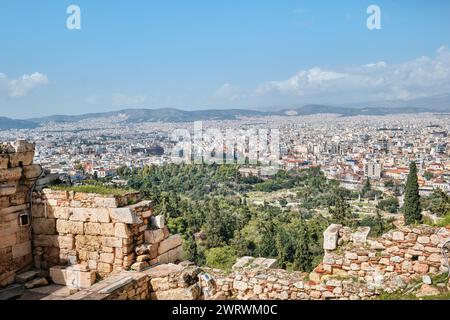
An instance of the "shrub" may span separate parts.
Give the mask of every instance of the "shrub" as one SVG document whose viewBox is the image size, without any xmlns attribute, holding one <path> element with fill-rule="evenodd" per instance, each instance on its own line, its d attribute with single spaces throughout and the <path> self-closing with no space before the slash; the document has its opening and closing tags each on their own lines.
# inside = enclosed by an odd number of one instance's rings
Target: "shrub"
<svg viewBox="0 0 450 320">
<path fill-rule="evenodd" d="M 235 252 L 233 248 L 229 246 L 222 247 L 212 248 L 205 251 L 206 260 L 206 264 L 208 267 L 220 269 L 225 270 L 230 270 L 236 261 L 236 256 Z"/>
</svg>

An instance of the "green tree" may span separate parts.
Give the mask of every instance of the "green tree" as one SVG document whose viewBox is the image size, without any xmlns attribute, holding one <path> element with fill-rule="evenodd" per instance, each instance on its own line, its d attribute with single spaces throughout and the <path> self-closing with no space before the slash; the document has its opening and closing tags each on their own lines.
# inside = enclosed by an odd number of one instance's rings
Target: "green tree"
<svg viewBox="0 0 450 320">
<path fill-rule="evenodd" d="M 311 272 L 313 268 L 313 256 L 309 246 L 309 240 L 308 230 L 304 224 L 301 224 L 298 236 L 297 245 L 295 253 L 294 268 L 297 270 L 305 272 Z"/>
<path fill-rule="evenodd" d="M 224 270 L 231 270 L 232 266 L 236 263 L 236 256 L 235 252 L 233 248 L 229 246 L 223 246 L 225 247 L 212 248 L 206 251 L 206 264 L 208 267 L 221 269 Z"/>
<path fill-rule="evenodd" d="M 194 235 L 190 229 L 186 234 L 186 238 L 183 244 L 184 246 L 185 255 L 186 259 L 196 264 L 198 264 L 199 257 L 196 240 Z"/>
<path fill-rule="evenodd" d="M 330 208 L 329 211 L 332 216 L 334 221 L 340 224 L 347 225 L 352 222 L 351 221 L 353 217 L 353 215 L 350 206 L 340 193 L 335 196 L 335 206 Z"/>
<path fill-rule="evenodd" d="M 432 172 L 426 171 L 423 176 L 424 176 L 424 178 L 428 181 L 432 179 L 434 175 Z"/>
<path fill-rule="evenodd" d="M 404 211 L 405 223 L 408 225 L 416 223 L 421 221 L 422 219 L 420 201 L 419 189 L 416 163 L 411 161 L 409 173 L 406 184 L 405 189 L 404 205 L 403 210 Z"/>
<path fill-rule="evenodd" d="M 370 178 L 366 178 L 368 179 L 366 180 L 361 192 L 362 194 L 362 196 L 366 196 L 372 189 Z"/>
</svg>

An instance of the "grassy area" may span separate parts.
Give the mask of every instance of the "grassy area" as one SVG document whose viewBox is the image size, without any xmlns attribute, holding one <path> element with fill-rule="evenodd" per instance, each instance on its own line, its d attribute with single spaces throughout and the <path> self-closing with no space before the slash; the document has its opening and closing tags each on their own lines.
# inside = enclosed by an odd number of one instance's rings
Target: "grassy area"
<svg viewBox="0 0 450 320">
<path fill-rule="evenodd" d="M 71 191 L 85 193 L 92 193 L 106 195 L 122 196 L 137 191 L 130 189 L 124 189 L 108 187 L 100 185 L 86 185 L 72 186 L 59 185 L 55 186 L 51 186 L 51 190 L 66 191 Z"/>
<path fill-rule="evenodd" d="M 381 294 L 378 298 L 380 300 L 432 300 L 450 300 L 450 293 L 448 292 L 446 293 L 441 294 L 434 296 L 430 296 L 426 297 L 418 298 L 413 294 L 393 293 L 390 294 L 386 293 Z"/>
<path fill-rule="evenodd" d="M 438 300 L 450 300 L 450 292 L 443 288 L 440 294 L 434 296 L 422 297 L 420 298 L 416 297 L 414 293 L 410 293 L 406 294 L 405 292 L 401 291 L 396 292 L 392 293 L 383 293 L 377 298 L 380 300 Z M 448 279 L 447 278 L 447 273 L 443 273 L 438 275 L 432 276 L 432 282 L 434 285 L 440 283 L 447 283 Z M 421 285 L 421 278 L 412 283 L 412 285 Z M 417 290 L 420 288 L 418 286 Z"/>
</svg>

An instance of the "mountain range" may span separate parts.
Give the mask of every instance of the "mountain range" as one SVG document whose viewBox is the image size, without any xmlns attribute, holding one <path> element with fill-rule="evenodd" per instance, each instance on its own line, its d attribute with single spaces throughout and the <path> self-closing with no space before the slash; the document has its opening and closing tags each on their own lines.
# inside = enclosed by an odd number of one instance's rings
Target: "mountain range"
<svg viewBox="0 0 450 320">
<path fill-rule="evenodd" d="M 187 111 L 173 108 L 147 109 L 126 109 L 117 111 L 97 113 L 91 113 L 79 115 L 54 115 L 45 117 L 22 120 L 11 119 L 4 117 L 0 117 L 0 130 L 15 129 L 26 129 L 35 128 L 45 123 L 51 122 L 62 123 L 71 123 L 83 120 L 107 118 L 112 117 L 116 117 L 127 123 L 156 122 L 186 122 L 212 120 L 233 120 L 245 117 L 249 117 L 309 115 L 320 114 L 337 114 L 341 116 L 374 115 L 407 114 L 427 112 L 438 113 L 450 113 L 450 94 L 433 96 L 406 101 L 402 100 L 394 100 L 378 102 L 369 102 L 354 104 L 349 104 L 345 106 L 338 106 L 311 104 L 298 107 L 274 107 L 262 110 L 240 109 L 204 110 Z"/>
</svg>

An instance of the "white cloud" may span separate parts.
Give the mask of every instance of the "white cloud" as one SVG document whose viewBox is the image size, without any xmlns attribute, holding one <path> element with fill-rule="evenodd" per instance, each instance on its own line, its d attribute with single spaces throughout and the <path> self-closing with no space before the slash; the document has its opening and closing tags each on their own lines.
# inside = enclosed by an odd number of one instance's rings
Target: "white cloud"
<svg viewBox="0 0 450 320">
<path fill-rule="evenodd" d="M 232 101 L 237 100 L 243 97 L 240 93 L 240 87 L 232 84 L 226 83 L 222 85 L 212 94 L 212 98 L 219 99 L 230 100 Z"/>
<path fill-rule="evenodd" d="M 49 81 L 46 75 L 37 72 L 32 74 L 26 74 L 17 79 L 9 79 L 4 73 L 0 73 L 0 97 L 13 98 L 18 98 L 26 96 L 31 90 L 35 88 L 40 86 L 47 85 Z"/>
<path fill-rule="evenodd" d="M 301 97 L 303 100 L 337 102 L 350 102 L 391 99 L 410 99 L 423 96 L 450 92 L 450 50 L 446 47 L 442 47 L 437 50 L 435 55 L 431 57 L 422 57 L 402 63 L 390 65 L 384 61 L 351 67 L 327 69 L 317 67 L 300 71 L 289 79 L 278 81 L 269 81 L 259 86 L 255 91 L 255 95 L 267 98 L 280 97 L 293 99 Z"/>
</svg>

